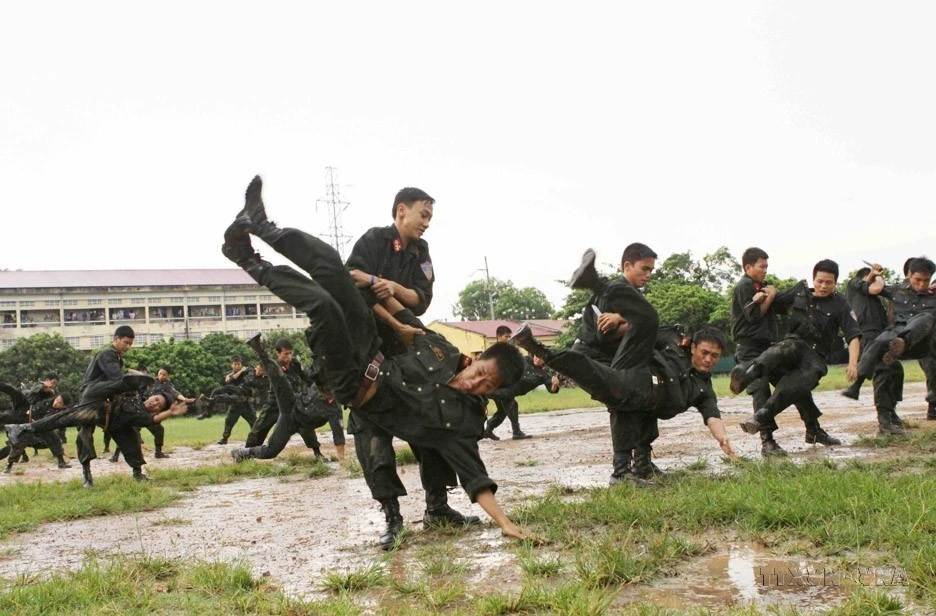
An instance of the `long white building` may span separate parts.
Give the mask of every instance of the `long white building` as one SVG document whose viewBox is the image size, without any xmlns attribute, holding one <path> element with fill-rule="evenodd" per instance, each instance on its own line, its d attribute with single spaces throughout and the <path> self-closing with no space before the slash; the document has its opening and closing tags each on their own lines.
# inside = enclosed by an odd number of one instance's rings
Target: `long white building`
<svg viewBox="0 0 936 616">
<path fill-rule="evenodd" d="M 74 347 L 81 350 L 95 350 L 110 340 L 116 327 L 123 324 L 131 325 L 136 333 L 136 344 L 146 344 L 172 338 L 198 340 L 211 332 L 226 332 L 245 339 L 260 331 L 265 332 L 278 328 L 301 330 L 308 326 L 308 319 L 255 282 L 240 269 L 193 269 L 189 270 L 87 270 L 65 271 L 0 271 L 0 349 L 10 346 L 18 339 L 40 332 L 58 332 Z"/>
</svg>

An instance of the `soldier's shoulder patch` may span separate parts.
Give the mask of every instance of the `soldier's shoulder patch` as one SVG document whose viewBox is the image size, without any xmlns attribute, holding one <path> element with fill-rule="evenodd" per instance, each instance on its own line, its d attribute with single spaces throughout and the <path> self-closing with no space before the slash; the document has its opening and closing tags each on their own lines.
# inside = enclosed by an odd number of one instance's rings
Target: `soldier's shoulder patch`
<svg viewBox="0 0 936 616">
<path fill-rule="evenodd" d="M 433 267 L 431 261 L 427 261 L 421 262 L 420 267 L 428 281 L 433 281 Z"/>
<path fill-rule="evenodd" d="M 440 361 L 444 360 L 444 353 L 437 347 L 433 345 L 430 345 L 430 348 L 433 353 L 438 360 Z"/>
</svg>

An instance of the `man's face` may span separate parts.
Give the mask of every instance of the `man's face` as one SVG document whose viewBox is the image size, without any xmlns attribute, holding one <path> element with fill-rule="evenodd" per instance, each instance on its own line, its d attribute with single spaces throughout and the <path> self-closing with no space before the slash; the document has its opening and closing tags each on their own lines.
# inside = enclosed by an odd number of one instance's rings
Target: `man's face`
<svg viewBox="0 0 936 616">
<path fill-rule="evenodd" d="M 232 361 L 231 364 L 231 371 L 236 373 L 236 372 L 240 371 L 242 367 L 242 363 L 238 361 Z"/>
<path fill-rule="evenodd" d="M 114 337 L 113 345 L 117 352 L 122 355 L 123 354 L 130 350 L 134 342 L 134 338 L 130 337 Z"/>
<path fill-rule="evenodd" d="M 818 297 L 828 297 L 833 294 L 837 281 L 833 274 L 828 272 L 817 271 L 814 277 L 813 283 L 814 285 L 814 295 Z"/>
<path fill-rule="evenodd" d="M 263 364 L 257 364 L 255 371 L 256 376 L 261 377 L 265 376 L 265 368 L 264 370 Z"/>
<path fill-rule="evenodd" d="M 48 378 L 43 381 L 43 390 L 46 392 L 50 392 L 54 391 L 57 385 L 57 379 L 52 378 Z"/>
<path fill-rule="evenodd" d="M 759 259 L 753 264 L 744 266 L 745 273 L 756 282 L 763 283 L 766 277 L 768 269 L 768 259 Z"/>
<path fill-rule="evenodd" d="M 628 261 L 624 262 L 624 276 L 630 284 L 636 288 L 643 288 L 649 281 L 655 266 L 655 259 L 649 258 L 631 262 Z"/>
<path fill-rule="evenodd" d="M 428 228 L 433 215 L 433 206 L 425 201 L 417 201 L 410 207 L 398 204 L 396 223 L 400 235 L 404 240 L 409 241 L 415 240 L 421 237 Z"/>
<path fill-rule="evenodd" d="M 722 350 L 720 346 L 708 341 L 704 341 L 691 345 L 691 362 L 694 369 L 699 372 L 704 373 L 711 373 L 721 356 Z"/>
<path fill-rule="evenodd" d="M 910 272 L 909 281 L 912 289 L 917 292 L 923 292 L 927 291 L 932 277 L 921 272 Z"/>
<path fill-rule="evenodd" d="M 52 408 L 56 410 L 60 410 L 65 408 L 65 404 L 63 399 L 61 395 L 56 396 L 52 404 Z"/>
<path fill-rule="evenodd" d="M 496 342 L 506 342 L 510 340 L 511 334 L 510 332 L 496 336 Z"/>
<path fill-rule="evenodd" d="M 167 383 L 169 379 L 169 373 L 164 369 L 160 369 L 157 374 L 157 380 L 162 383 Z"/>
<path fill-rule="evenodd" d="M 544 361 L 541 357 L 537 356 L 533 356 L 533 364 L 538 367 L 541 367 L 545 365 Z"/>
<path fill-rule="evenodd" d="M 487 395 L 498 389 L 501 385 L 501 379 L 496 361 L 490 358 L 482 360 L 476 360 L 457 375 L 457 380 L 450 385 L 455 389 L 469 395 Z"/>
<path fill-rule="evenodd" d="M 152 414 L 162 412 L 166 407 L 166 400 L 164 396 L 160 395 L 152 395 L 144 401 L 144 407 L 147 412 Z"/>
<path fill-rule="evenodd" d="M 287 367 L 291 364 L 293 357 L 293 349 L 283 349 L 277 351 L 277 354 L 280 364 Z"/>
</svg>

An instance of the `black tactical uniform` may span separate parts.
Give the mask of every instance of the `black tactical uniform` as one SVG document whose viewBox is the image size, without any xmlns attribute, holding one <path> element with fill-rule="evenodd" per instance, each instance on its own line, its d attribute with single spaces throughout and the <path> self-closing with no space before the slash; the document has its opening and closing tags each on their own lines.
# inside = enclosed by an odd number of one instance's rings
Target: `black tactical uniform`
<svg viewBox="0 0 936 616">
<path fill-rule="evenodd" d="M 278 421 L 280 413 L 274 388 L 270 384 L 268 377 L 264 376 L 265 381 L 265 400 L 258 413 L 245 442 L 245 447 L 253 447 L 261 445 L 266 439 L 269 432 Z M 275 371 L 285 376 L 297 400 L 307 391 L 312 383 L 311 378 L 304 371 L 298 359 L 294 356 L 289 366 L 284 372 L 283 365 L 275 361 Z M 255 375 L 246 384 L 252 393 L 255 382 L 260 385 Z M 264 368 L 268 368 L 265 363 Z"/>
<path fill-rule="evenodd" d="M 77 406 L 82 406 L 88 402 L 86 396 L 90 390 L 93 392 L 95 386 L 101 383 L 113 381 L 121 378 L 123 374 L 123 366 L 122 357 L 113 346 L 97 352 L 85 372 L 82 388 L 82 395 Z M 95 428 L 94 422 L 81 425 L 76 440 L 77 457 L 83 468 L 86 478 L 86 484 L 91 485 L 87 479 L 90 475 L 90 461 L 97 458 L 93 436 Z"/>
<path fill-rule="evenodd" d="M 318 238 L 294 229 L 276 229 L 260 236 L 277 251 L 307 272 L 312 280 L 289 266 L 274 266 L 262 261 L 248 248 L 225 246 L 225 253 L 274 294 L 309 317 L 311 325 L 306 331 L 308 342 L 314 354 L 322 359 L 322 375 L 339 404 L 349 405 L 355 400 L 365 378 L 376 380 L 378 388 L 372 399 L 351 414 L 365 417 L 379 428 L 422 448 L 436 453 L 455 470 L 459 481 L 472 499 L 485 488 L 496 489 L 496 485 L 487 475 L 476 444 L 483 431 L 483 398 L 462 394 L 445 385 L 462 366 L 459 351 L 439 335 L 427 330 L 425 336 L 417 336 L 414 348 L 375 367 L 380 344 L 373 315 L 335 251 Z"/>
<path fill-rule="evenodd" d="M 283 372 L 281 364 L 264 356 L 262 360 L 266 373 L 270 375 L 270 395 L 274 397 L 278 412 L 277 419 L 271 435 L 266 444 L 251 446 L 232 451 L 232 457 L 237 461 L 250 458 L 267 459 L 275 458 L 285 447 L 292 435 L 298 433 L 309 448 L 313 449 L 316 457 L 321 458 L 320 444 L 317 438 L 316 429 L 328 423 L 332 426 L 333 438 L 336 445 L 345 444 L 344 434 L 341 426 L 342 412 L 332 396 L 323 393 L 315 383 L 308 387 L 303 379 L 290 378 L 291 367 L 296 364 L 295 359 L 290 366 L 290 370 Z"/>
<path fill-rule="evenodd" d="M 350 270 L 356 269 L 397 283 L 416 292 L 419 298 L 418 305 L 393 316 L 402 322 L 420 328 L 424 328 L 417 318 L 425 312 L 432 300 L 434 273 L 427 242 L 419 238 L 404 248 L 396 226 L 372 228 L 357 240 L 345 266 Z M 363 414 L 350 414 L 348 424 L 348 432 L 355 435 L 355 449 L 373 498 L 385 505 L 407 493 L 396 471 L 396 458 L 391 434 Z M 428 510 L 438 510 L 447 507 L 447 487 L 456 485 L 456 473 L 434 449 L 423 453 L 418 444 L 409 443 L 418 462 Z M 380 351 L 388 358 L 407 351 L 406 346 L 386 323 L 376 318 L 377 333 L 382 341 Z M 379 301 L 368 285 L 359 289 L 367 308 L 372 309 Z"/>
<path fill-rule="evenodd" d="M 88 427 L 99 426 L 108 431 L 124 455 L 125 460 L 132 469 L 135 478 L 144 479 L 141 468 L 144 463 L 137 429 L 154 425 L 153 416 L 146 412 L 138 384 L 132 383 L 128 384 L 126 379 L 119 377 L 111 380 L 96 380 L 85 389 L 80 403 L 73 408 L 47 416 L 35 422 L 7 428 L 11 444 L 16 445 L 30 434 L 48 433 L 66 427 L 80 427 L 82 432 Z M 86 483 L 91 484 L 89 464 L 83 463 Z M 166 409 L 172 402 L 166 393 Z"/>
<path fill-rule="evenodd" d="M 231 380 L 226 382 L 224 386 L 213 391 L 212 398 L 217 392 L 232 396 L 230 400 L 227 413 L 225 419 L 222 437 L 218 444 L 226 444 L 237 421 L 242 418 L 252 427 L 256 421 L 256 416 L 250 404 L 248 386 L 252 370 L 248 369 L 236 376 L 231 375 Z"/>
<path fill-rule="evenodd" d="M 772 345 L 749 363 L 776 388 L 755 416 L 760 431 L 775 431 L 777 427 L 774 418 L 790 405 L 798 404 L 801 414 L 808 412 L 806 423 L 807 443 L 833 441 L 820 428 L 818 422 L 821 413 L 814 403 L 811 392 L 828 371 L 827 363 L 833 344 L 840 332 L 848 342 L 862 335 L 846 299 L 836 292 L 826 297 L 817 297 L 802 281 L 791 289 L 790 332 L 784 339 Z"/>
<path fill-rule="evenodd" d="M 845 292 L 845 296 L 854 313 L 862 334 L 860 343 L 863 356 L 871 344 L 888 326 L 888 313 L 879 296 L 869 294 L 868 289 L 871 283 L 863 277 L 855 277 L 848 281 Z M 873 380 L 874 403 L 880 419 L 886 415 L 888 422 L 898 426 L 902 423 L 896 415 L 896 405 L 902 398 L 904 378 L 904 370 L 901 362 L 894 362 L 889 365 L 879 362 L 874 369 Z"/>
<path fill-rule="evenodd" d="M 0 460 L 8 457 L 8 464 L 4 472 L 9 473 L 13 464 L 23 453 L 28 446 L 37 449 L 48 448 L 58 461 L 59 468 L 70 468 L 64 458 L 64 453 L 61 440 L 56 432 L 23 435 L 24 436 L 17 445 L 8 445 L 0 449 Z M 16 388 L 0 382 L 0 392 L 8 393 L 13 401 L 14 409 L 10 416 L 4 419 L 18 419 L 7 423 L 26 423 L 41 419 L 57 411 L 52 409 L 54 398 L 41 398 L 31 409 L 28 400 L 29 396 L 19 392 Z"/>
<path fill-rule="evenodd" d="M 650 366 L 659 326 L 659 318 L 655 309 L 640 292 L 624 279 L 601 282 L 585 308 L 578 338 L 570 350 L 560 351 L 548 362 L 548 366 L 570 377 L 595 399 L 608 405 L 613 451 L 613 471 L 611 477 L 612 484 L 630 474 L 635 449 L 650 417 L 650 397 L 654 378 Z M 596 306 L 601 313 L 616 313 L 628 320 L 628 332 L 619 340 L 614 340 L 613 333 L 605 334 L 597 328 L 597 316 L 591 306 Z M 640 450 L 642 463 L 650 464 L 650 451 Z"/>
<path fill-rule="evenodd" d="M 487 422 L 484 434 L 486 438 L 497 438 L 493 432 L 506 418 L 510 419 L 514 438 L 526 438 L 525 434 L 521 431 L 519 423 L 519 410 L 516 398 L 529 393 L 541 385 L 545 385 L 550 393 L 558 393 L 551 389 L 553 376 L 547 371 L 535 365 L 531 356 L 527 356 L 524 360 L 524 373 L 522 379 L 510 387 L 500 389 L 492 393 L 490 397 L 494 400 L 497 411 Z"/>
</svg>

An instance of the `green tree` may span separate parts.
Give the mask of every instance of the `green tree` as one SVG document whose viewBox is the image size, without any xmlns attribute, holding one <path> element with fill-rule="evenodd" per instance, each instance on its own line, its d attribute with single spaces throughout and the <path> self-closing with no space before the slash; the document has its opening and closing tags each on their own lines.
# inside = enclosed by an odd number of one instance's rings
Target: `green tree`
<svg viewBox="0 0 936 616">
<path fill-rule="evenodd" d="M 496 305 L 499 296 L 505 289 L 513 287 L 512 283 L 493 278 L 489 281 L 472 281 L 459 293 L 458 302 L 452 306 L 453 314 L 467 320 L 486 320 L 491 318 L 491 304 Z M 498 318 L 495 311 L 494 318 Z"/>
<path fill-rule="evenodd" d="M 657 282 L 646 292 L 646 298 L 656 309 L 660 318 L 660 323 L 668 325 L 681 324 L 687 333 L 691 333 L 710 323 L 713 314 L 719 304 L 720 294 L 703 286 L 676 282 L 664 283 Z"/>
<path fill-rule="evenodd" d="M 229 357 L 224 361 L 219 361 L 198 343 L 191 340 L 175 341 L 162 341 L 143 347 L 132 348 L 124 357 L 124 365 L 129 368 L 136 368 L 142 364 L 146 366 L 148 372 L 155 374 L 161 366 L 168 366 L 173 370 L 172 382 L 178 390 L 189 396 L 195 396 L 199 393 L 206 393 L 221 383 L 224 375 L 229 369 Z"/>
<path fill-rule="evenodd" d="M 58 387 L 60 391 L 78 394 L 89 359 L 84 353 L 75 349 L 58 333 L 39 333 L 22 339 L 0 353 L 0 381 L 16 386 L 24 385 L 28 387 L 38 383 L 48 372 L 54 372 L 59 376 Z"/>
<path fill-rule="evenodd" d="M 459 294 L 459 301 L 452 308 L 455 315 L 467 320 L 486 320 L 491 318 L 491 302 L 493 302 L 493 318 L 516 320 L 547 318 L 554 312 L 554 308 L 542 292 L 532 287 L 517 289 L 511 281 L 504 281 L 492 278 L 489 285 L 484 281 L 472 281 Z"/>
</svg>

